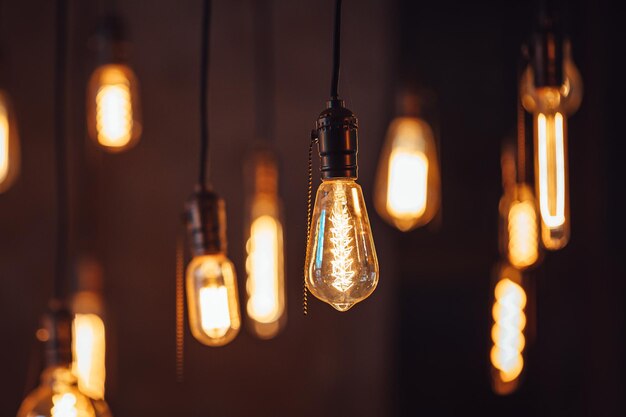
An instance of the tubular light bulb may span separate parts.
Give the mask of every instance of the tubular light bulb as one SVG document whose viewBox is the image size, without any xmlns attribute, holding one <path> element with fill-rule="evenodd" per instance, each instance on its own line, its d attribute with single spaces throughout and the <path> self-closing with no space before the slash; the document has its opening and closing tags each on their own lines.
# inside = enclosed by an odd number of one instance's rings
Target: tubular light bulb
<svg viewBox="0 0 626 417">
<path fill-rule="evenodd" d="M 379 276 L 378 264 L 371 230 L 361 188 L 353 179 L 334 178 L 322 182 L 317 192 L 311 226 L 311 233 L 307 256 L 306 281 L 308 288 L 314 296 L 328 303 L 340 311 L 346 311 L 354 305 L 368 297 L 376 288 Z"/>
<path fill-rule="evenodd" d="M 20 159 L 19 138 L 12 110 L 12 107 L 8 96 L 4 91 L 0 90 L 0 193 L 6 191 L 14 182 L 19 172 Z"/>
<path fill-rule="evenodd" d="M 516 381 L 519 377 L 524 367 L 524 360 L 522 354 L 525 346 L 524 329 L 526 325 L 526 316 L 524 311 L 527 299 L 526 293 L 520 283 L 520 274 L 511 267 L 505 267 L 494 289 L 494 303 L 492 311 L 493 323 L 491 334 L 493 345 L 490 356 L 491 362 L 495 370 L 496 385 L 501 393 L 507 393 L 516 388 Z"/>
<path fill-rule="evenodd" d="M 187 295 L 191 330 L 194 337 L 202 343 L 211 346 L 222 346 L 232 341 L 239 332 L 240 324 L 240 318 L 235 271 L 233 265 L 223 253 L 195 256 L 187 267 Z"/>
<path fill-rule="evenodd" d="M 539 260 L 540 256 L 539 243 L 539 231 L 537 211 L 532 189 L 526 184 L 515 184 L 512 190 L 506 192 L 502 199 L 500 208 L 503 224 L 503 238 L 502 245 L 503 252 L 507 257 L 512 266 L 520 270 L 534 266 Z"/>
<path fill-rule="evenodd" d="M 17 417 L 96 417 L 96 412 L 90 399 L 80 392 L 76 384 L 76 379 L 68 367 L 60 366 L 48 367 L 42 374 L 41 384 L 25 398 L 17 414 Z"/>
<path fill-rule="evenodd" d="M 73 372 L 77 377 L 80 390 L 94 399 L 99 400 L 104 398 L 105 382 L 106 371 L 105 368 L 105 353 L 106 349 L 105 334 L 105 328 L 103 320 L 97 314 L 75 314 L 73 322 L 73 344 L 72 348 L 73 354 Z"/>
<path fill-rule="evenodd" d="M 141 126 L 137 80 L 133 72 L 128 66 L 120 64 L 107 64 L 96 69 L 90 80 L 88 101 L 89 117 L 88 124 L 91 137 L 102 147 L 111 152 L 118 152 L 126 150 L 135 145 L 141 134 Z"/>
<path fill-rule="evenodd" d="M 582 98 L 582 83 L 580 75 L 571 58 L 569 43 L 566 43 L 564 49 L 563 82 L 562 86 L 535 86 L 533 71 L 529 65 L 521 81 L 521 91 L 522 103 L 526 110 L 533 113 L 534 139 L 535 185 L 541 220 L 541 236 L 544 247 L 550 250 L 557 250 L 562 248 L 568 243 L 570 235 L 569 188 L 567 145 L 567 115 L 574 113 L 580 105 Z"/>
<path fill-rule="evenodd" d="M 252 161 L 252 168 L 254 183 L 251 190 L 253 195 L 249 203 L 249 224 L 246 248 L 247 252 L 246 266 L 247 276 L 246 288 L 248 297 L 246 307 L 251 331 L 260 338 L 267 339 L 274 337 L 282 328 L 286 320 L 285 297 L 283 230 L 280 213 L 280 202 L 278 196 L 278 170 L 274 159 L 270 153 L 261 151 L 256 154 Z"/>
<path fill-rule="evenodd" d="M 438 211 L 440 199 L 440 183 L 437 153 L 432 131 L 427 123 L 420 119 L 412 117 L 402 117 L 394 120 L 390 126 L 379 164 L 375 193 L 375 200 L 377 212 L 389 223 L 402 231 L 408 231 L 429 222 Z"/>
</svg>

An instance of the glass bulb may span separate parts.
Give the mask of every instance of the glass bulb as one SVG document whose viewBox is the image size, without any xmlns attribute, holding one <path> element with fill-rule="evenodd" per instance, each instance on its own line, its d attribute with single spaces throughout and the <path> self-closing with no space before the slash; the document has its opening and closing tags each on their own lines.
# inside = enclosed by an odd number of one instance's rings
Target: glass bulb
<svg viewBox="0 0 626 417">
<path fill-rule="evenodd" d="M 42 374 L 40 385 L 25 398 L 17 414 L 17 417 L 96 417 L 96 412 L 91 400 L 79 391 L 76 379 L 68 367 L 60 366 L 48 367 Z"/>
<path fill-rule="evenodd" d="M 561 249 L 569 242 L 570 233 L 568 159 L 567 152 L 567 115 L 574 113 L 578 108 L 582 100 L 582 83 L 580 75 L 571 58 L 570 45 L 566 42 L 564 50 L 564 80 L 561 86 L 535 87 L 532 68 L 528 66 L 521 81 L 521 93 L 522 103 L 526 110 L 533 113 L 534 139 L 535 186 L 541 220 L 541 236 L 544 247 L 550 250 Z"/>
<path fill-rule="evenodd" d="M 246 248 L 247 252 L 246 267 L 247 277 L 246 288 L 248 297 L 246 308 L 249 319 L 250 328 L 254 334 L 263 339 L 268 339 L 276 336 L 286 321 L 285 296 L 283 229 L 280 217 L 280 203 L 277 192 L 278 178 L 278 170 L 274 160 L 269 153 L 260 153 L 254 158 L 253 165 L 254 175 L 248 176 L 255 179 L 252 189 L 253 195 L 249 203 L 249 224 Z"/>
<path fill-rule="evenodd" d="M 230 260 L 223 253 L 195 256 L 187 267 L 187 295 L 191 333 L 201 343 L 211 346 L 223 346 L 233 340 L 239 332 L 240 324 L 240 315 L 235 270 Z"/>
<path fill-rule="evenodd" d="M 100 146 L 111 152 L 118 152 L 126 150 L 135 145 L 139 138 L 142 130 L 139 101 L 138 83 L 134 73 L 127 65 L 119 64 L 107 64 L 96 69 L 91 77 L 88 92 L 88 123 L 90 135 Z"/>
<path fill-rule="evenodd" d="M 4 192 L 13 184 L 19 173 L 20 165 L 20 147 L 18 134 L 12 107 L 8 94 L 0 89 L 0 193 Z"/>
<path fill-rule="evenodd" d="M 425 121 L 412 117 L 401 117 L 394 120 L 389 127 L 384 147 L 380 158 L 377 176 L 375 194 L 375 207 L 380 216 L 390 224 L 402 231 L 408 231 L 428 223 L 438 211 L 440 200 L 440 182 L 437 152 L 431 128 Z"/>
<path fill-rule="evenodd" d="M 539 232 L 537 211 L 532 190 L 527 184 L 520 183 L 513 186 L 511 190 L 507 190 L 501 200 L 500 204 L 501 226 L 501 242 L 502 252 L 513 266 L 521 270 L 531 267 L 539 261 L 540 254 L 539 247 Z"/>
<path fill-rule="evenodd" d="M 317 192 L 311 226 L 311 233 L 307 256 L 306 283 L 309 290 L 313 295 L 340 311 L 346 311 L 354 305 L 368 297 L 376 288 L 379 277 L 379 268 L 370 225 L 368 218 L 361 188 L 353 179 L 340 178 L 323 181 Z"/>
<path fill-rule="evenodd" d="M 72 370 L 77 377 L 80 390 L 93 399 L 100 399 L 104 398 L 106 372 L 105 363 L 106 342 L 105 339 L 105 328 L 104 323 L 101 317 L 95 314 L 75 314 L 72 329 L 73 333 L 72 342 L 73 363 Z"/>
<path fill-rule="evenodd" d="M 490 355 L 491 362 L 494 369 L 495 387 L 501 393 L 508 393 L 517 386 L 515 382 L 522 372 L 524 365 L 523 352 L 525 345 L 524 329 L 526 325 L 526 316 L 524 311 L 527 299 L 526 293 L 521 284 L 521 274 L 513 268 L 508 266 L 501 269 L 500 276 L 494 290 L 494 304 L 492 310 L 493 324 L 491 332 L 491 337 L 493 344 Z"/>
</svg>

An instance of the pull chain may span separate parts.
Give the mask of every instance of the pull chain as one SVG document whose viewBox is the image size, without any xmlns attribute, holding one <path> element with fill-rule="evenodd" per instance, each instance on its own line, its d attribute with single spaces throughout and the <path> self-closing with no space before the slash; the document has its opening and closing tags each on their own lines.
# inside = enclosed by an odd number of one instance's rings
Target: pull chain
<svg viewBox="0 0 626 417">
<path fill-rule="evenodd" d="M 175 306 L 176 314 L 176 381 L 182 384 L 184 377 L 184 296 L 183 273 L 184 254 L 183 243 L 183 239 L 179 236 L 176 246 L 176 302 Z"/>
<path fill-rule="evenodd" d="M 312 208 L 312 195 L 313 171 L 312 167 L 313 147 L 318 141 L 317 137 L 312 136 L 309 147 L 308 156 L 308 183 L 307 206 L 307 234 L 306 243 L 305 262 L 303 270 L 303 313 L 306 317 L 308 313 L 308 288 L 306 282 L 306 271 L 308 267 L 309 260 L 308 258 L 311 234 Z"/>
</svg>

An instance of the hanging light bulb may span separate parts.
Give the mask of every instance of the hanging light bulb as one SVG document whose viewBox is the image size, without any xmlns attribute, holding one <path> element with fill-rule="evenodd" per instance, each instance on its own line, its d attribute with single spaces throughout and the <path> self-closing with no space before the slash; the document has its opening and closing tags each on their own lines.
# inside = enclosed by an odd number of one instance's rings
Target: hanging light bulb
<svg viewBox="0 0 626 417">
<path fill-rule="evenodd" d="M 20 165 L 20 146 L 18 133 L 12 106 L 8 94 L 4 91 L 0 89 L 0 193 L 4 192 L 13 184 L 19 173 Z"/>
<path fill-rule="evenodd" d="M 280 330 L 286 321 L 285 296 L 283 231 L 282 226 L 280 201 L 278 195 L 278 168 L 272 154 L 268 151 L 257 151 L 251 159 L 251 173 L 245 177 L 253 178 L 254 182 L 251 187 L 252 195 L 248 204 L 249 209 L 246 247 L 247 255 L 246 263 L 247 279 L 246 287 L 248 296 L 246 308 L 248 315 L 251 330 L 259 337 L 264 339 L 273 338 Z"/>
<path fill-rule="evenodd" d="M 313 213 L 309 226 L 304 276 L 306 289 L 319 299 L 329 304 L 339 311 L 345 312 L 357 303 L 367 298 L 377 287 L 379 276 L 379 268 L 370 225 L 361 188 L 356 182 L 358 171 L 357 157 L 358 149 L 358 120 L 338 96 L 338 85 L 340 64 L 341 0 L 336 0 L 333 43 L 333 62 L 330 98 L 324 111 L 318 116 L 311 140 L 319 144 L 322 183 L 317 191 Z"/>
<path fill-rule="evenodd" d="M 522 275 L 515 269 L 507 265 L 500 268 L 498 279 L 494 289 L 494 304 L 492 309 L 493 325 L 491 331 L 491 337 L 493 344 L 490 355 L 492 367 L 493 387 L 498 394 L 507 394 L 516 389 L 524 366 L 523 353 L 526 341 L 524 335 L 524 330 L 526 326 L 526 316 L 525 311 L 527 296 L 522 284 Z"/>
<path fill-rule="evenodd" d="M 541 235 L 544 246 L 550 250 L 562 249 L 567 243 L 570 235 L 569 188 L 567 144 L 567 116 L 575 112 L 580 105 L 582 98 L 582 83 L 580 75 L 571 57 L 570 43 L 562 38 L 554 28 L 552 20 L 544 20 L 541 28 L 535 35 L 532 46 L 532 61 L 524 73 L 520 87 L 522 102 L 526 110 L 533 113 L 535 158 L 535 182 L 541 220 Z"/>
<path fill-rule="evenodd" d="M 118 16 L 110 15 L 103 19 L 99 32 L 99 38 L 102 65 L 95 69 L 90 79 L 88 88 L 87 109 L 89 134 L 94 141 L 105 150 L 112 152 L 120 152 L 128 149 L 135 145 L 140 137 L 142 129 L 137 78 L 127 62 L 126 56 L 127 44 L 125 40 L 123 23 Z"/>
<path fill-rule="evenodd" d="M 80 391 L 77 385 L 77 380 L 71 370 L 71 315 L 66 310 L 56 308 L 44 317 L 44 327 L 38 333 L 46 343 L 46 367 L 41 376 L 41 384 L 25 398 L 18 411 L 17 417 L 96 417 L 96 412 L 91 400 Z"/>
<path fill-rule="evenodd" d="M 226 219 L 224 203 L 215 193 L 205 190 L 200 190 L 187 202 L 187 225 L 193 258 L 186 269 L 188 310 L 191 332 L 198 341 L 210 346 L 222 346 L 233 340 L 239 332 L 241 319 L 240 318 L 238 296 L 235 269 L 232 263 L 226 256 L 226 233 L 225 229 Z"/>
<path fill-rule="evenodd" d="M 101 294 L 102 272 L 98 263 L 93 259 L 85 259 L 80 263 L 78 271 L 79 289 L 73 297 L 72 308 L 74 315 L 72 330 L 73 331 L 72 346 L 73 360 L 72 369 L 78 380 L 79 389 L 95 401 L 104 399 L 106 372 L 105 362 L 106 344 L 106 335 L 103 317 L 103 303 Z"/>
<path fill-rule="evenodd" d="M 416 97 L 406 94 L 403 106 L 407 115 L 394 119 L 389 128 L 379 161 L 374 199 L 376 210 L 383 219 L 393 226 L 405 232 L 426 224 L 431 221 L 438 211 L 440 202 L 440 180 L 437 150 L 432 130 L 426 121 L 415 116 L 417 109 Z"/>
<path fill-rule="evenodd" d="M 500 249 L 503 256 L 507 258 L 511 265 L 520 270 L 530 268 L 539 262 L 541 253 L 539 246 L 539 224 L 533 192 L 530 186 L 523 182 L 516 182 L 516 171 L 513 147 L 505 146 L 502 155 L 502 172 L 504 193 L 499 204 L 500 221 L 499 234 Z"/>
</svg>

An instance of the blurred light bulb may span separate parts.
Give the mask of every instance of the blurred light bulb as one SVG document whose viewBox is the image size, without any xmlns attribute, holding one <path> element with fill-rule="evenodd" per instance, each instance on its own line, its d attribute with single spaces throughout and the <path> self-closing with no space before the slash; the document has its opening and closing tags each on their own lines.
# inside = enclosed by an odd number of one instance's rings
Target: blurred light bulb
<svg viewBox="0 0 626 417">
<path fill-rule="evenodd" d="M 73 321 L 73 344 L 72 348 L 73 354 L 73 371 L 77 377 L 80 390 L 94 399 L 100 399 L 104 398 L 105 383 L 106 372 L 105 365 L 105 353 L 106 349 L 105 334 L 105 328 L 103 320 L 97 314 L 76 314 Z"/>
<path fill-rule="evenodd" d="M 517 380 L 523 370 L 524 362 L 522 354 L 525 346 L 524 329 L 526 325 L 526 316 L 524 310 L 527 299 L 525 290 L 521 285 L 521 277 L 518 271 L 510 267 L 504 267 L 494 290 L 494 304 L 492 310 L 493 324 L 491 334 L 493 345 L 490 356 L 491 362 L 495 370 L 496 386 L 500 393 L 507 393 L 515 389 Z"/>
<path fill-rule="evenodd" d="M 420 119 L 412 117 L 402 117 L 394 120 L 388 130 L 387 137 L 379 163 L 375 193 L 376 208 L 381 217 L 401 231 L 408 231 L 414 228 L 428 223 L 438 211 L 440 199 L 440 183 L 437 153 L 432 131 L 426 122 Z"/>
<path fill-rule="evenodd" d="M 248 256 L 246 260 L 247 281 L 246 286 L 248 297 L 246 309 L 250 320 L 250 327 L 254 334 L 261 338 L 266 339 L 274 337 L 284 325 L 286 317 L 285 302 L 283 228 L 280 218 L 280 202 L 278 196 L 278 170 L 273 156 L 269 152 L 261 151 L 255 154 L 251 162 L 252 173 L 246 177 L 255 179 L 251 189 L 252 196 L 249 202 L 249 233 L 246 246 Z"/>
<path fill-rule="evenodd" d="M 235 271 L 233 265 L 223 253 L 195 256 L 187 267 L 187 296 L 191 331 L 195 338 L 204 344 L 211 346 L 222 346 L 232 341 L 239 332 L 240 324 L 240 318 Z"/>
<path fill-rule="evenodd" d="M 532 189 L 526 184 L 520 183 L 512 186 L 502 198 L 500 205 L 501 217 L 503 222 L 501 233 L 503 233 L 501 245 L 503 252 L 507 257 L 511 265 L 521 270 L 534 266 L 540 259 L 538 217 Z"/>
<path fill-rule="evenodd" d="M 567 123 L 566 116 L 575 112 L 580 105 L 582 98 L 582 83 L 580 75 L 571 58 L 570 46 L 567 42 L 564 47 L 563 76 L 563 84 L 559 86 L 536 86 L 532 67 L 528 66 L 521 81 L 521 93 L 522 103 L 526 110 L 533 113 L 535 157 L 535 182 L 541 220 L 541 237 L 545 248 L 552 250 L 562 249 L 568 242 L 570 234 L 569 191 L 567 144 Z"/>
<path fill-rule="evenodd" d="M 19 138 L 10 100 L 8 96 L 4 91 L 0 90 L 0 193 L 6 191 L 14 182 L 19 172 L 20 164 L 20 155 Z"/>
<path fill-rule="evenodd" d="M 17 414 L 17 417 L 96 417 L 96 412 L 91 400 L 79 391 L 76 379 L 68 367 L 62 366 L 54 366 L 48 368 L 42 373 L 41 384 L 25 398 Z"/>
<path fill-rule="evenodd" d="M 91 137 L 101 146 L 108 151 L 117 152 L 125 150 L 135 145 L 139 138 L 142 131 L 139 107 L 138 83 L 133 72 L 127 65 L 119 64 L 107 64 L 95 69 L 89 84 L 88 111 L 88 124 Z"/>
<path fill-rule="evenodd" d="M 361 189 L 354 179 L 342 178 L 334 178 L 323 181 L 317 192 L 311 227 L 311 233 L 307 256 L 306 280 L 307 286 L 313 295 L 340 311 L 346 311 L 356 303 L 365 299 L 374 291 L 378 283 L 379 273 L 378 263 L 371 230 Z"/>
</svg>

